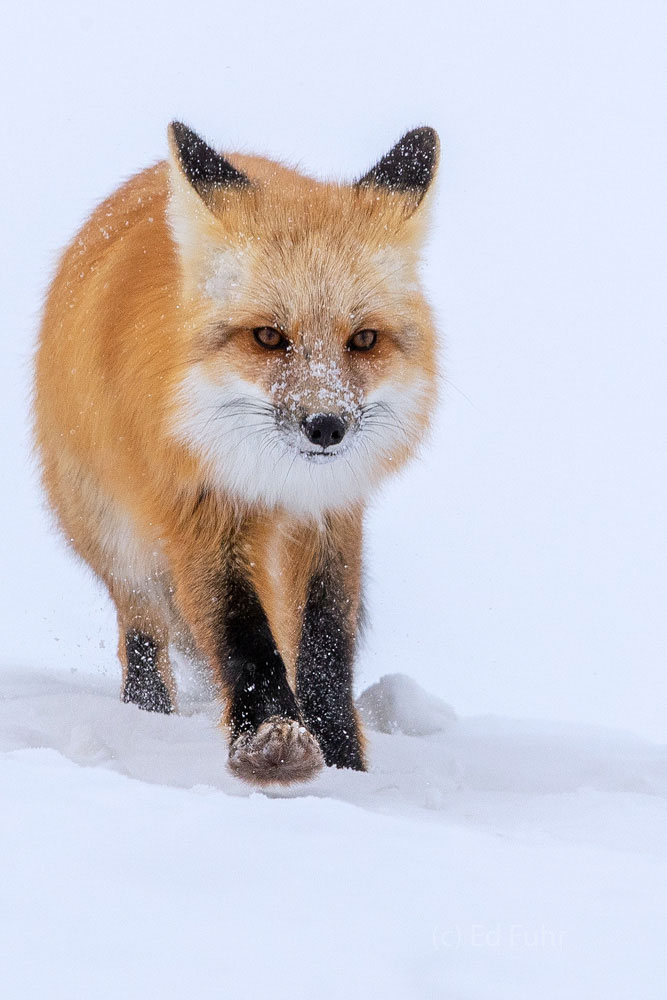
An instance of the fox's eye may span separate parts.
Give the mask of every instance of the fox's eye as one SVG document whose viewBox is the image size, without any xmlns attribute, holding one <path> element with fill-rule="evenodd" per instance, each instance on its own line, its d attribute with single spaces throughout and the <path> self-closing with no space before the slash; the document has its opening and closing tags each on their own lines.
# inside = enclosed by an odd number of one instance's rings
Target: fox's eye
<svg viewBox="0 0 667 1000">
<path fill-rule="evenodd" d="M 373 348 L 377 341 L 377 331 L 368 329 L 357 332 L 351 337 L 348 343 L 348 349 L 356 351 L 367 351 Z"/>
<path fill-rule="evenodd" d="M 254 328 L 253 333 L 255 341 L 263 347 L 271 350 L 286 347 L 288 342 L 284 336 L 277 329 L 269 327 Z"/>
</svg>

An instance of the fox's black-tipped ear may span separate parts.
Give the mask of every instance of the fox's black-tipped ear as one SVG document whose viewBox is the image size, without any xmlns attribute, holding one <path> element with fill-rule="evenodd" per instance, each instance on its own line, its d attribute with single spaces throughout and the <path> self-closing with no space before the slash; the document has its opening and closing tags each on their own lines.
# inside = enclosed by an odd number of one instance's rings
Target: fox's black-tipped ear
<svg viewBox="0 0 667 1000">
<path fill-rule="evenodd" d="M 228 188 L 249 188 L 251 183 L 247 176 L 214 150 L 198 135 L 182 122 L 174 121 L 169 125 L 168 132 L 169 141 L 174 155 L 184 175 L 200 196 L 205 198 L 213 189 Z"/>
<path fill-rule="evenodd" d="M 439 154 L 439 140 L 436 131 L 429 127 L 421 127 L 405 134 L 399 141 L 378 163 L 356 183 L 359 188 L 380 187 L 392 192 L 413 196 L 415 209 L 423 198 L 433 179 L 437 166 Z"/>
</svg>

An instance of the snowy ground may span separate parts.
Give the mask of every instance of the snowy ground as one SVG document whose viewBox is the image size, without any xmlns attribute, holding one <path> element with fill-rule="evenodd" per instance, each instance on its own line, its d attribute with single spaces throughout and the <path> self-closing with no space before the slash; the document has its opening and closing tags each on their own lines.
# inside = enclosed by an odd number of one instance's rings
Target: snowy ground
<svg viewBox="0 0 667 1000">
<path fill-rule="evenodd" d="M 492 718 L 460 718 L 402 674 L 389 676 L 364 691 L 359 702 L 371 726 L 369 775 L 329 771 L 303 789 L 262 794 L 248 790 L 223 768 L 224 746 L 212 703 L 192 701 L 181 716 L 160 718 L 121 703 L 112 679 L 4 670 L 0 708 L 3 892 L 1 943 L 5 995 L 14 998 L 210 998 L 229 995 L 334 998 L 366 995 L 487 1000 L 664 998 L 667 965 L 663 934 L 667 915 L 667 749 L 608 729 Z"/>
<path fill-rule="evenodd" d="M 243 3 L 118 0 L 96 7 L 79 0 L 22 0 L 3 9 L 0 61 L 3 118 L 0 190 L 2 469 L 0 552 L 4 586 L 0 609 L 0 984 L 1 1000 L 197 1000 L 222 996 L 474 1000 L 661 1000 L 667 995 L 667 777 L 667 477 L 664 460 L 667 404 L 666 6 L 662 0 L 416 0 L 408 6 L 395 0 L 249 0 Z M 30 359 L 42 299 L 57 253 L 97 202 L 129 174 L 164 156 L 166 123 L 177 116 L 219 146 L 277 156 L 317 176 L 358 177 L 409 127 L 429 123 L 440 131 L 443 153 L 424 277 L 443 332 L 443 398 L 430 449 L 371 511 L 367 543 L 369 635 L 357 668 L 361 701 L 372 724 L 369 775 L 327 773 L 306 789 L 273 795 L 250 792 L 227 774 L 213 707 L 193 685 L 179 716 L 158 719 L 119 703 L 113 611 L 88 574 L 69 559 L 49 528 L 28 454 Z"/>
</svg>

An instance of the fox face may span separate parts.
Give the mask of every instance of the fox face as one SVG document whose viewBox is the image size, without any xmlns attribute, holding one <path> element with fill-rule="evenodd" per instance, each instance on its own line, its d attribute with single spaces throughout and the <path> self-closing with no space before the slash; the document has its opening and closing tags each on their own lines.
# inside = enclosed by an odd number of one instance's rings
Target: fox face
<svg viewBox="0 0 667 1000">
<path fill-rule="evenodd" d="M 181 265 L 185 302 L 183 373 L 174 388 L 169 431 L 202 461 L 208 479 L 234 499 L 318 518 L 331 511 L 364 501 L 385 476 L 399 469 L 416 450 L 427 429 L 436 387 L 435 337 L 429 308 L 419 287 L 417 267 L 424 226 L 423 198 L 436 167 L 437 139 L 429 128 L 410 133 L 377 166 L 354 185 L 322 184 L 266 160 L 243 156 L 221 157 L 185 126 L 174 124 L 171 131 L 171 195 L 168 214 Z"/>
</svg>

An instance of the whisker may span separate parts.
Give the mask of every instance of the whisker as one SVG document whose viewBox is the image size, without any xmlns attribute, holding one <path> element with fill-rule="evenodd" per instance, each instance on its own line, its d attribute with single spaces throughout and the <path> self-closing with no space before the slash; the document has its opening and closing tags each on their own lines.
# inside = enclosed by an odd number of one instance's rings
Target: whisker
<svg viewBox="0 0 667 1000">
<path fill-rule="evenodd" d="M 466 393 L 461 390 L 447 375 L 443 375 L 442 378 L 446 385 L 452 388 L 470 404 L 475 411 L 479 413 L 481 412 L 479 408 Z"/>
<path fill-rule="evenodd" d="M 266 433 L 266 428 L 260 428 L 251 431 L 247 434 L 243 436 L 240 440 L 236 441 L 229 450 L 229 454 L 234 451 L 250 438 L 259 434 Z"/>
<path fill-rule="evenodd" d="M 279 498 L 282 499 L 282 498 L 287 481 L 296 460 L 298 456 L 298 451 L 296 451 L 292 460 L 289 466 L 282 484 L 279 494 Z M 278 459 L 274 468 L 274 470 L 277 465 L 280 459 Z"/>
<path fill-rule="evenodd" d="M 349 460 L 346 456 L 340 456 L 343 457 L 346 464 L 350 470 L 360 491 L 363 492 L 361 485 L 352 465 Z"/>
<path fill-rule="evenodd" d="M 409 439 L 411 435 L 406 429 L 402 421 L 398 416 L 393 408 L 388 404 L 384 402 L 376 402 L 375 406 L 384 411 L 391 421 L 394 421 L 397 426 L 399 426 L 406 438 Z"/>
</svg>

